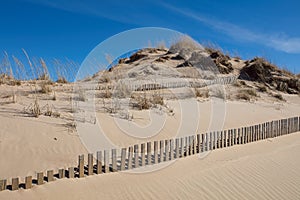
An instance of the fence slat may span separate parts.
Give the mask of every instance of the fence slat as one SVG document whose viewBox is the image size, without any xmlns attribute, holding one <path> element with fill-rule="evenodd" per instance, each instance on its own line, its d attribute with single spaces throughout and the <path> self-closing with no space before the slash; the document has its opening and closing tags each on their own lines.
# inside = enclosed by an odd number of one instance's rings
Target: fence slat
<svg viewBox="0 0 300 200">
<path fill-rule="evenodd" d="M 237 144 L 237 134 L 236 129 L 231 130 L 233 131 L 233 143 L 232 141 L 233 145 L 235 145 Z"/>
<path fill-rule="evenodd" d="M 132 146 L 128 148 L 128 167 L 126 168 L 131 169 L 132 169 L 132 165 L 133 155 L 133 147 Z"/>
<path fill-rule="evenodd" d="M 188 155 L 188 137 L 184 137 L 184 141 L 182 142 L 183 146 L 182 151 L 182 156 L 184 156 L 184 157 Z"/>
<path fill-rule="evenodd" d="M 169 161 L 170 147 L 169 140 L 165 140 L 165 159 L 163 160 L 168 161 Z"/>
<path fill-rule="evenodd" d="M 271 125 L 271 133 L 270 137 L 273 138 L 274 136 L 274 122 L 272 120 Z"/>
<path fill-rule="evenodd" d="M 227 147 L 228 145 L 228 141 L 227 143 L 228 137 L 227 132 L 228 131 L 224 130 L 224 147 Z"/>
<path fill-rule="evenodd" d="M 245 144 L 249 143 L 248 138 L 248 127 L 246 127 L 244 128 L 245 136 Z"/>
<path fill-rule="evenodd" d="M 184 138 L 180 138 L 180 156 L 178 157 L 184 157 Z"/>
<path fill-rule="evenodd" d="M 183 152 L 183 156 L 187 156 L 188 154 L 188 138 L 187 135 L 184 139 Z"/>
<path fill-rule="evenodd" d="M 297 128 L 297 132 L 300 131 L 300 117 L 297 117 L 297 121 L 298 123 Z"/>
<path fill-rule="evenodd" d="M 231 146 L 234 146 L 235 142 L 235 136 L 234 129 L 231 129 Z"/>
<path fill-rule="evenodd" d="M 261 126 L 263 125 L 259 124 L 258 126 L 258 130 L 259 140 L 262 140 L 262 135 Z"/>
<path fill-rule="evenodd" d="M 201 134 L 201 152 L 204 152 L 205 150 L 205 134 Z"/>
<path fill-rule="evenodd" d="M 258 125 L 256 125 L 254 127 L 255 139 L 256 143 L 259 139 L 259 134 L 258 129 Z"/>
<path fill-rule="evenodd" d="M 279 124 L 280 128 L 279 136 L 282 136 L 283 134 L 283 129 L 284 125 L 283 124 L 283 120 L 280 120 L 280 126 Z"/>
<path fill-rule="evenodd" d="M 32 188 L 32 176 L 29 176 L 25 177 L 25 189 L 29 189 Z"/>
<path fill-rule="evenodd" d="M 51 182 L 54 181 L 54 171 L 52 170 L 48 170 L 47 173 L 47 182 Z"/>
<path fill-rule="evenodd" d="M 199 153 L 200 153 L 201 145 L 201 138 L 200 134 L 197 134 L 196 138 L 197 137 L 196 151 L 194 152 Z"/>
<path fill-rule="evenodd" d="M 212 140 L 213 135 L 211 131 L 209 134 L 209 141 L 208 139 L 209 146 L 209 150 L 213 150 L 213 138 Z"/>
<path fill-rule="evenodd" d="M 154 141 L 154 164 L 157 164 L 158 162 L 158 141 Z"/>
<path fill-rule="evenodd" d="M 251 142 L 254 142 L 254 126 L 251 126 L 250 129 L 251 133 L 250 131 L 251 135 L 250 133 L 251 140 L 250 138 Z"/>
<path fill-rule="evenodd" d="M 248 140 L 250 144 L 252 141 L 252 128 L 250 125 L 248 128 L 248 135 L 249 139 Z"/>
<path fill-rule="evenodd" d="M 12 191 L 18 190 L 19 188 L 19 178 L 18 177 L 16 178 L 12 178 Z"/>
<path fill-rule="evenodd" d="M 244 138 L 245 140 L 244 135 L 244 128 L 240 128 L 241 130 L 240 129 L 241 133 L 241 144 L 244 144 Z"/>
<path fill-rule="evenodd" d="M 265 127 L 264 134 L 265 139 L 269 138 L 268 137 L 268 123 L 265 123 Z"/>
<path fill-rule="evenodd" d="M 101 174 L 102 172 L 102 151 L 97 151 L 97 162 L 96 160 L 97 164 L 97 168 L 96 172 L 97 174 Z"/>
<path fill-rule="evenodd" d="M 298 117 L 298 131 L 300 131 L 300 117 Z"/>
<path fill-rule="evenodd" d="M 278 137 L 279 124 L 277 119 L 275 122 L 275 132 L 274 137 Z"/>
<path fill-rule="evenodd" d="M 188 155 L 191 155 L 192 153 L 192 145 L 193 141 L 192 140 L 192 136 L 188 136 L 188 146 L 187 144 L 188 149 L 187 152 L 188 150 Z"/>
<path fill-rule="evenodd" d="M 243 128 L 239 128 L 238 132 L 239 131 L 238 135 L 239 133 L 239 143 L 240 145 L 243 144 Z"/>
<path fill-rule="evenodd" d="M 104 173 L 109 173 L 109 151 L 108 150 L 104 150 Z"/>
<path fill-rule="evenodd" d="M 126 154 L 126 148 L 122 148 L 121 151 L 121 163 L 120 170 L 123 171 L 125 170 Z"/>
<path fill-rule="evenodd" d="M 145 143 L 142 143 L 141 146 L 141 166 L 145 166 L 145 151 L 146 147 L 145 149 Z"/>
<path fill-rule="evenodd" d="M 90 153 L 88 155 L 88 175 L 93 175 L 93 155 L 94 154 Z"/>
<path fill-rule="evenodd" d="M 229 147 L 232 146 L 232 134 L 231 130 L 228 130 L 228 145 Z"/>
<path fill-rule="evenodd" d="M 5 178 L 4 180 L 0 180 L 0 191 L 6 190 L 7 185 L 7 181 Z"/>
<path fill-rule="evenodd" d="M 38 174 L 37 172 L 37 185 L 42 185 L 44 182 L 44 173 L 43 172 L 39 172 Z"/>
<path fill-rule="evenodd" d="M 220 131 L 220 148 L 223 148 L 224 146 L 224 136 L 223 131 Z"/>
<path fill-rule="evenodd" d="M 170 160 L 173 160 L 174 158 L 174 141 L 172 138 L 170 141 Z"/>
<path fill-rule="evenodd" d="M 134 166 L 135 168 L 139 167 L 139 145 L 135 144 L 137 145 L 134 145 Z"/>
<path fill-rule="evenodd" d="M 214 149 L 217 149 L 218 137 L 218 135 L 216 131 L 213 132 L 214 138 L 213 136 L 214 140 Z"/>
<path fill-rule="evenodd" d="M 58 172 L 58 178 L 60 179 L 65 178 L 65 169 L 59 169 Z"/>
<path fill-rule="evenodd" d="M 116 149 L 112 149 L 112 172 L 116 172 L 118 170 L 117 167 L 117 153 Z"/>
<path fill-rule="evenodd" d="M 175 159 L 179 158 L 179 147 L 180 149 L 179 144 L 179 138 L 176 138 L 175 141 L 175 153 L 174 158 L 177 158 Z"/>
<path fill-rule="evenodd" d="M 79 173 L 78 171 L 79 175 L 79 179 L 80 178 L 84 177 L 84 155 L 79 155 L 78 167 Z"/>
<path fill-rule="evenodd" d="M 257 141 L 258 137 L 257 136 L 257 125 L 255 125 L 253 126 L 254 130 L 253 129 L 254 133 L 254 141 Z"/>
<path fill-rule="evenodd" d="M 162 139 L 160 142 L 160 157 L 159 162 L 163 162 L 164 160 L 164 142 Z"/>
<path fill-rule="evenodd" d="M 151 146 L 151 142 L 147 142 L 147 164 L 150 165 L 151 165 L 152 161 L 152 156 L 151 149 L 152 151 Z"/>
<path fill-rule="evenodd" d="M 68 178 L 74 178 L 75 176 L 74 171 L 74 167 L 69 167 L 68 170 Z"/>
</svg>

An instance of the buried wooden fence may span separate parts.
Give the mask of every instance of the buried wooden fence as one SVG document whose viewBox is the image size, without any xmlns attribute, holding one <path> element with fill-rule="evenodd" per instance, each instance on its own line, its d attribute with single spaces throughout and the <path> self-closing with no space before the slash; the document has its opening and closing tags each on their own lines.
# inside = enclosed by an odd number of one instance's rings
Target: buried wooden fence
<svg viewBox="0 0 300 200">
<path fill-rule="evenodd" d="M 300 117 L 292 117 L 294 118 L 283 119 L 246 127 L 221 131 L 214 131 L 209 133 L 193 135 L 180 138 L 150 142 L 139 144 L 118 150 L 117 149 L 98 151 L 95 157 L 92 153 L 89 153 L 87 157 L 87 162 L 85 162 L 85 155 L 79 155 L 78 160 L 78 166 L 73 166 L 66 169 L 59 169 L 56 174 L 53 170 L 48 170 L 46 173 L 42 172 L 37 173 L 35 177 L 29 176 L 25 177 L 25 183 L 20 183 L 20 177 L 13 177 L 8 185 L 8 179 L 0 180 L 0 191 L 8 189 L 14 191 L 20 188 L 28 189 L 32 188 L 33 184 L 38 185 L 64 178 L 81 178 L 95 174 L 107 173 L 127 170 L 144 166 L 155 164 L 166 161 L 173 160 L 211 150 L 229 147 L 235 145 L 245 144 L 257 141 L 289 134 L 300 131 Z"/>
<path fill-rule="evenodd" d="M 202 80 L 194 81 L 196 80 L 191 81 L 187 79 L 188 80 L 182 81 L 174 81 L 156 80 L 156 82 L 152 82 L 151 80 L 146 81 L 142 81 L 138 84 L 137 81 L 127 81 L 121 82 L 115 85 L 109 85 L 111 86 L 106 85 L 97 87 L 99 90 L 103 90 L 110 89 L 115 90 L 120 89 L 120 86 L 124 87 L 124 86 L 128 89 L 132 91 L 146 91 L 162 89 L 171 88 L 181 88 L 185 87 L 200 88 L 213 85 L 219 84 L 223 85 L 227 85 L 235 83 L 237 79 L 237 76 L 229 76 L 225 77 L 218 77 L 214 79 L 210 80 Z"/>
</svg>

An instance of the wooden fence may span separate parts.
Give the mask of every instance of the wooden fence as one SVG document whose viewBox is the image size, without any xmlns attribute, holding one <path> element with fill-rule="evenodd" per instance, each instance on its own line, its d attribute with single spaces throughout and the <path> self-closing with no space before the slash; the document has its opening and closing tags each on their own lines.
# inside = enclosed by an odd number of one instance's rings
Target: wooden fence
<svg viewBox="0 0 300 200">
<path fill-rule="evenodd" d="M 78 166 L 73 166 L 66 169 L 59 169 L 58 171 L 48 170 L 46 173 L 42 172 L 37 173 L 35 177 L 29 176 L 25 177 L 25 183 L 20 183 L 20 177 L 15 177 L 11 179 L 11 184 L 7 184 L 7 180 L 0 180 L 0 191 L 6 190 L 6 189 L 14 191 L 20 188 L 29 189 L 33 187 L 33 185 L 41 185 L 47 182 L 51 182 L 57 179 L 68 178 L 81 178 L 95 174 L 109 173 L 114 172 L 128 170 L 135 168 L 142 167 L 146 165 L 151 165 L 172 160 L 177 159 L 207 151 L 211 151 L 217 149 L 254 142 L 259 140 L 263 140 L 293 133 L 300 131 L 300 117 L 291 118 L 272 121 L 256 125 L 239 128 L 220 131 L 215 131 L 207 133 L 188 136 L 180 138 L 163 140 L 133 145 L 127 148 L 98 151 L 95 157 L 91 153 L 87 155 L 87 164 L 85 164 L 85 155 L 79 155 L 78 160 Z"/>
<path fill-rule="evenodd" d="M 119 86 L 124 87 L 126 87 L 128 90 L 133 91 L 146 91 L 162 89 L 173 88 L 185 88 L 183 87 L 192 88 L 200 88 L 212 85 L 218 84 L 225 85 L 232 84 L 237 80 L 237 76 L 228 76 L 226 77 L 218 77 L 214 79 L 210 80 L 190 80 L 186 79 L 186 81 L 177 81 L 179 80 L 174 81 L 158 80 L 155 82 L 148 80 L 141 81 L 137 84 L 138 81 L 131 82 L 131 81 L 122 82 L 115 85 L 111 85 L 108 89 L 117 90 Z M 106 90 L 109 86 L 99 86 L 98 90 Z"/>
</svg>

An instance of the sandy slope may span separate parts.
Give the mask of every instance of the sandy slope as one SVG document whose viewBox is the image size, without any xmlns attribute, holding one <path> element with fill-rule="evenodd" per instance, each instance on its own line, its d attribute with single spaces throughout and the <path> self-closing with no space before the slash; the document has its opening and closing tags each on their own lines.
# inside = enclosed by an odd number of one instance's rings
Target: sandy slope
<svg viewBox="0 0 300 200">
<path fill-rule="evenodd" d="M 78 155 L 87 152 L 76 132 L 70 131 L 65 125 L 63 120 L 59 119 L 42 116 L 39 118 L 27 117 L 15 115 L 1 114 L 0 117 L 1 124 L 0 135 L 0 150 L 1 154 L 0 159 L 0 178 L 10 178 L 16 176 L 24 177 L 28 175 L 35 175 L 36 172 L 52 169 L 56 170 L 62 167 L 76 166 Z M 141 138 L 132 137 L 132 135 L 124 134 L 124 129 L 127 127 L 132 134 L 137 136 L 142 133 L 134 123 L 130 129 L 127 119 L 125 121 L 126 127 L 122 126 L 115 122 L 114 118 L 102 113 L 97 114 L 99 119 L 102 131 L 105 132 L 105 137 L 109 138 L 112 145 L 118 148 L 125 147 L 142 142 L 164 139 L 186 135 L 191 135 L 194 131 L 195 126 L 190 124 L 196 122 L 196 133 L 203 133 L 209 130 L 217 130 L 240 127 L 282 118 L 296 116 L 300 114 L 299 97 L 292 97 L 289 103 L 284 104 L 259 102 L 252 103 L 228 101 L 224 104 L 219 102 L 208 102 L 198 103 L 200 117 L 196 121 L 193 115 L 185 115 L 184 121 L 189 123 L 182 124 L 179 114 L 180 107 L 174 106 L 175 116 L 167 116 L 164 124 L 158 123 L 163 126 L 153 137 Z M 225 104 L 225 114 L 224 122 L 221 114 L 221 120 L 218 120 L 219 115 L 214 116 L 214 121 L 219 121 L 222 123 L 211 123 L 211 117 L 212 109 L 223 109 Z M 150 127 L 154 126 L 149 118 L 148 111 L 143 111 L 140 115 L 138 123 L 146 125 L 149 124 Z M 96 146 L 98 150 L 107 148 L 108 143 L 103 140 L 99 140 L 99 145 Z M 87 126 L 91 126 L 92 130 L 100 124 L 92 125 L 86 123 Z M 85 131 L 90 135 L 91 131 Z M 152 133 L 150 128 L 148 133 Z"/>
<path fill-rule="evenodd" d="M 58 180 L 52 183 L 43 185 L 27 191 L 22 190 L 17 192 L 5 191 L 0 193 L 0 199 L 108 199 L 300 199 L 300 169 L 299 171 L 300 161 L 299 157 L 300 149 L 300 132 L 294 134 L 278 138 L 261 141 L 254 143 L 222 149 L 213 152 L 203 159 L 201 159 L 197 156 L 193 156 L 176 161 L 170 166 L 154 172 L 139 174 L 135 174 L 126 172 L 102 175 L 97 175 L 83 179 L 63 180 Z"/>
<path fill-rule="evenodd" d="M 117 98 L 117 104 L 110 98 L 104 97 L 109 91 L 114 98 L 126 91 L 126 87 L 111 91 L 104 87 L 114 83 L 124 86 L 133 83 L 145 84 L 145 77 L 153 83 L 169 81 L 174 82 L 211 78 L 213 74 L 207 71 L 197 71 L 189 67 L 178 67 L 186 61 L 166 52 L 165 50 L 148 50 L 148 56 L 120 64 L 112 70 L 112 73 L 101 72 L 92 79 L 78 82 L 77 86 L 70 84 L 52 84 L 40 81 L 35 84 L 24 82 L 19 86 L 0 85 L 0 179 L 9 178 L 8 185 L 13 177 L 21 177 L 21 183 L 26 176 L 51 169 L 64 168 L 77 165 L 77 155 L 98 150 L 126 147 L 139 143 L 185 136 L 197 133 L 241 127 L 284 118 L 300 116 L 300 96 L 282 94 L 288 102 L 281 101 L 271 96 L 279 91 L 268 90 L 263 93 L 258 91 L 258 96 L 251 96 L 251 102 L 237 101 L 235 95 L 243 90 L 251 88 L 255 91 L 259 89 L 256 82 L 246 82 L 241 85 L 224 85 L 229 100 L 225 101 L 214 98 L 188 99 L 197 91 L 189 87 L 159 90 L 164 99 L 164 105 L 155 104 L 156 108 L 148 110 L 141 110 L 126 107 L 118 108 L 116 112 L 112 109 L 121 105 L 125 98 Z M 140 173 L 145 169 L 152 172 L 135 174 L 136 171 L 97 175 L 81 179 L 65 179 L 39 186 L 27 191 L 22 189 L 16 192 L 6 191 L 0 192 L 0 199 L 195 199 L 300 199 L 300 164 L 300 133 L 215 151 L 200 160 L 197 155 L 169 163 L 138 169 Z M 27 115 L 37 98 L 43 114 L 48 107 L 54 108 L 51 116 L 42 115 L 38 118 Z M 230 60 L 235 67 L 234 75 L 238 75 L 240 68 L 246 63 Z M 210 98 L 222 88 L 217 85 L 210 88 Z M 133 120 L 119 118 L 122 114 L 132 114 Z M 129 100 L 134 102 L 134 95 L 143 93 L 131 91 Z M 43 86 L 48 86 L 50 90 L 42 90 Z M 83 144 L 90 143 L 89 149 Z M 147 95 L 154 95 L 153 90 Z M 76 129 L 73 127 L 76 120 Z"/>
<path fill-rule="evenodd" d="M 93 146 L 89 151 L 94 152 L 98 149 L 105 149 L 127 147 L 130 145 L 165 139 L 182 137 L 196 133 L 204 133 L 210 131 L 222 130 L 232 128 L 237 128 L 257 124 L 268 121 L 295 116 L 299 115 L 300 111 L 299 102 L 300 97 L 292 96 L 289 103 L 275 102 L 268 102 L 261 100 L 251 103 L 247 102 L 229 101 L 225 102 L 219 99 L 214 99 L 210 101 L 200 102 L 190 99 L 180 100 L 174 101 L 170 100 L 167 102 L 173 109 L 175 114 L 171 116 L 165 114 L 161 115 L 152 110 L 150 111 L 138 111 L 138 113 L 134 113 L 134 120 L 130 121 L 113 117 L 106 113 L 98 112 L 97 114 L 98 123 L 94 125 L 86 123 L 79 125 L 78 131 L 86 144 Z M 89 137 L 92 133 L 95 137 Z M 97 135 L 99 132 L 101 136 Z"/>
<path fill-rule="evenodd" d="M 1 125 L 0 136 L 0 150 L 1 154 L 0 163 L 0 178 L 6 178 L 16 176 L 24 177 L 25 174 L 31 175 L 35 175 L 36 172 L 51 168 L 55 169 L 76 164 L 76 159 L 79 154 L 86 152 L 79 139 L 77 134 L 70 132 L 57 120 L 49 120 L 49 118 L 42 117 L 38 119 L 32 118 L 16 118 L 0 116 Z"/>
<path fill-rule="evenodd" d="M 0 192 L 0 199 L 129 199 L 198 199 L 202 197 L 208 199 L 239 199 L 243 198 L 252 199 L 272 199 L 276 198 L 297 199 L 299 195 L 299 189 L 295 187 L 300 184 L 298 155 L 300 151 L 299 133 L 293 135 L 271 140 L 215 151 L 203 160 L 199 160 L 197 156 L 182 159 L 169 166 L 155 172 L 138 174 L 126 173 L 118 173 L 87 177 L 83 179 L 61 180 L 41 186 L 35 186 L 32 190 L 26 191 L 22 189 L 16 192 L 6 191 Z M 296 116 L 300 114 L 300 96 L 285 95 L 286 102 L 275 101 L 262 98 L 252 102 L 213 100 L 203 102 L 189 99 L 175 101 L 170 99 L 166 102 L 174 111 L 175 115 L 161 114 L 154 110 L 134 111 L 134 121 L 117 119 L 100 110 L 96 112 L 97 124 L 90 123 L 85 121 L 82 126 L 78 125 L 77 129 L 83 128 L 84 132 L 91 134 L 94 129 L 100 127 L 105 134 L 101 136 L 110 139 L 110 144 L 102 140 L 98 140 L 97 150 L 110 148 L 109 144 L 119 148 L 151 140 L 158 140 L 205 132 L 211 130 L 217 130 L 240 127 L 283 118 Z M 73 113 L 70 110 L 69 103 L 70 92 L 65 88 L 59 88 L 56 101 L 51 100 L 53 94 L 40 95 L 40 105 L 53 104 L 57 112 L 62 113 L 60 118 L 42 116 L 36 118 L 25 115 L 22 110 L 33 102 L 33 94 L 20 95 L 17 103 L 9 103 L 9 98 L 5 98 L 7 91 L 3 86 L 2 89 L 0 107 L 0 170 L 0 179 L 9 178 L 19 176 L 22 182 L 24 177 L 30 175 L 35 176 L 36 172 L 65 167 L 76 166 L 78 155 L 88 153 L 79 137 L 84 137 L 68 126 Z M 79 114 L 87 115 L 85 107 L 81 107 Z M 19 93 L 27 89 L 19 88 Z M 141 134 L 145 134 L 146 138 L 141 138 Z M 127 131 L 132 134 L 123 134 Z"/>
</svg>

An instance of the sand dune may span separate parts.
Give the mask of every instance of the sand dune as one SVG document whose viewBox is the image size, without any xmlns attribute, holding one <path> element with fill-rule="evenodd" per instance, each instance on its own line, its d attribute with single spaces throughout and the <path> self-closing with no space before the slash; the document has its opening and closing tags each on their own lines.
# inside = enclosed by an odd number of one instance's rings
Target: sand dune
<svg viewBox="0 0 300 200">
<path fill-rule="evenodd" d="M 0 116 L 2 127 L 0 131 L 0 149 L 1 153 L 0 162 L 0 177 L 3 179 L 17 176 L 24 177 L 28 175 L 35 175 L 36 172 L 52 169 L 56 170 L 63 167 L 77 166 L 77 156 L 82 153 L 86 154 L 87 152 L 76 132 L 70 132 L 61 119 L 43 117 L 37 118 Z M 218 106 L 212 106 L 212 102 L 208 102 L 198 103 L 200 115 L 196 131 L 198 133 L 203 133 L 209 130 L 218 130 L 242 127 L 280 118 L 297 116 L 300 112 L 299 101 L 297 96 L 291 98 L 291 103 L 285 104 L 273 104 L 261 102 L 252 103 L 231 101 L 225 102 L 226 110 L 224 124 L 210 124 L 212 108 L 218 109 Z M 115 147 L 125 147 L 150 140 L 158 140 L 187 135 L 191 135 L 194 127 L 189 127 L 189 123 L 181 132 L 177 133 L 177 129 L 180 123 L 181 117 L 167 117 L 167 121 L 159 132 L 153 137 L 141 139 L 142 138 L 136 138 L 124 133 L 122 129 L 115 122 L 114 118 L 100 113 L 98 117 L 101 122 L 101 128 Z M 99 141 L 101 145 L 97 146 L 97 150 L 105 149 L 106 141 Z M 140 119 L 147 124 L 149 121 L 146 113 L 145 117 Z M 185 118 L 186 121 L 193 121 L 193 116 L 188 116 L 192 118 Z M 141 133 L 137 131 L 131 133 L 137 135 Z M 179 110 L 179 107 L 173 107 Z"/>
<path fill-rule="evenodd" d="M 188 68 L 177 67 L 185 60 L 171 57 L 157 60 L 155 52 L 150 58 L 121 64 L 113 69 L 113 73 L 100 72 L 92 78 L 73 84 L 46 83 L 49 91 L 42 91 L 44 82 L 38 81 L 33 85 L 26 81 L 19 86 L 0 86 L 0 119 L 1 123 L 0 136 L 0 179 L 7 179 L 10 185 L 12 177 L 21 177 L 22 184 L 24 177 L 48 170 L 77 166 L 78 155 L 105 149 L 127 147 L 138 143 L 175 138 L 196 134 L 242 127 L 300 115 L 300 96 L 295 93 L 295 89 L 289 90 L 290 94 L 277 91 L 277 87 L 245 80 L 240 80 L 230 85 L 215 85 L 205 88 L 189 87 L 157 89 L 159 91 L 131 91 L 130 96 L 118 97 L 119 93 L 126 92 L 124 88 L 119 90 L 107 89 L 111 84 L 119 81 L 122 74 L 136 66 L 140 66 L 135 73 L 128 73 L 127 81 L 144 77 L 156 79 L 156 74 L 162 74 L 168 78 L 164 80 L 195 78 L 195 71 Z M 62 179 L 26 190 L 22 189 L 14 192 L 8 190 L 0 192 L 0 199 L 145 199 L 300 199 L 300 172 L 299 168 L 300 164 L 300 133 L 293 134 L 243 145 L 235 146 L 156 165 L 129 171 L 90 176 L 82 179 Z M 154 99 L 155 95 L 163 98 L 162 103 L 152 103 L 146 110 L 127 105 L 141 104 Z M 36 101 L 43 112 L 36 119 L 30 110 Z M 198 90 L 209 90 L 209 96 L 195 95 Z M 249 99 L 238 98 L 236 96 L 246 91 Z M 209 80 L 210 73 L 202 73 L 201 79 Z M 170 71 L 166 69 L 170 63 L 176 71 Z M 237 66 L 232 73 L 237 74 L 242 66 Z M 51 115 L 44 115 L 51 106 Z M 219 93 L 221 87 L 227 94 Z M 157 63 L 149 65 L 150 60 Z M 128 117 L 122 118 L 122 114 Z"/>
<path fill-rule="evenodd" d="M 22 190 L 17 192 L 5 191 L 0 193 L 0 199 L 101 199 L 300 199 L 300 173 L 299 169 L 300 163 L 299 157 L 300 149 L 300 132 L 294 134 L 243 145 L 217 150 L 212 152 L 203 159 L 199 159 L 198 155 L 193 156 L 174 161 L 172 165 L 155 172 L 136 174 L 132 171 L 93 176 L 81 179 L 66 179 L 60 180 L 41 186 L 36 186 L 32 189 L 27 191 Z"/>
</svg>

